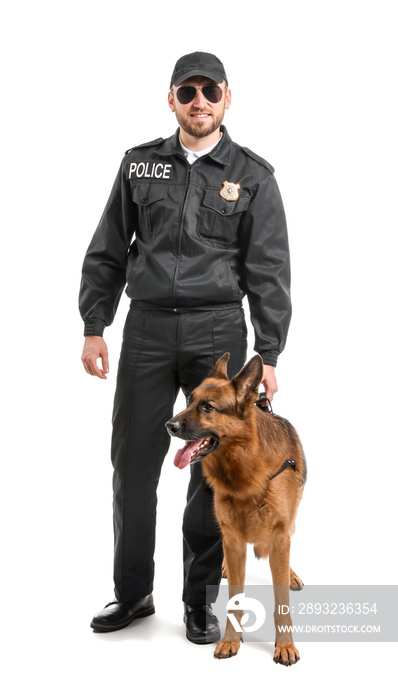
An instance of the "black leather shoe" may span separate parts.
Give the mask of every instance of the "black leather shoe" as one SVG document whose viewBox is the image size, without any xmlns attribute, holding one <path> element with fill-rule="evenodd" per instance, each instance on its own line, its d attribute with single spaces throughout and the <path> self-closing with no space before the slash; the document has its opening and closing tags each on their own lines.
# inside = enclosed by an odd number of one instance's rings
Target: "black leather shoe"
<svg viewBox="0 0 398 700">
<path fill-rule="evenodd" d="M 211 605 L 193 606 L 184 603 L 184 621 L 186 625 L 186 635 L 189 641 L 198 644 L 203 644 L 212 643 L 220 639 L 220 631 L 217 618 L 212 611 Z"/>
<path fill-rule="evenodd" d="M 93 617 L 90 625 L 93 630 L 97 632 L 109 632 L 119 630 L 129 625 L 135 619 L 151 615 L 155 613 L 155 609 L 153 603 L 153 596 L 151 594 L 137 601 L 121 602 L 116 599 L 106 605 L 104 609 Z"/>
</svg>

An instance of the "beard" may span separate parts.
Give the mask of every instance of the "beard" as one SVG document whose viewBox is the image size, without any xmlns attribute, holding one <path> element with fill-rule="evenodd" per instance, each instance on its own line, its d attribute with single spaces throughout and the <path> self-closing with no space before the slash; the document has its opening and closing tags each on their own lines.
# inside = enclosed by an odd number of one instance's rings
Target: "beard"
<svg viewBox="0 0 398 700">
<path fill-rule="evenodd" d="M 187 133 L 192 136 L 196 138 L 205 137 L 209 135 L 218 129 L 223 120 L 224 116 L 225 110 L 218 116 L 209 117 L 211 120 L 209 124 L 193 123 L 187 118 L 179 114 L 176 109 L 176 117 L 179 124 L 182 129 Z"/>
</svg>

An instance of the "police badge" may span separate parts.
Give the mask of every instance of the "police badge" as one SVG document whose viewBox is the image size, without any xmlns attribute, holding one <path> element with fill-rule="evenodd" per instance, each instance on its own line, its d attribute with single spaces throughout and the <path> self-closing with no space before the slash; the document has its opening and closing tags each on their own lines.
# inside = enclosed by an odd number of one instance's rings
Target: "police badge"
<svg viewBox="0 0 398 700">
<path fill-rule="evenodd" d="M 240 184 L 237 184 L 226 181 L 223 181 L 223 187 L 219 193 L 221 197 L 228 201 L 233 201 L 237 200 L 239 196 L 239 192 Z"/>
</svg>

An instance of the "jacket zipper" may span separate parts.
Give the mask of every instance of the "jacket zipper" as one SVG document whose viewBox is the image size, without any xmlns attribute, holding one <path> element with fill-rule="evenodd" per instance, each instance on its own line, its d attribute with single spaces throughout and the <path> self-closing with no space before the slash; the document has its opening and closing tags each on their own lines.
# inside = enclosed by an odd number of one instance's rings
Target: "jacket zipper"
<svg viewBox="0 0 398 700">
<path fill-rule="evenodd" d="M 177 298 L 174 299 L 174 292 L 176 276 L 181 253 L 181 235 L 183 224 L 186 205 L 187 196 L 190 184 L 190 180 L 192 164 L 187 163 L 184 157 L 184 161 L 188 164 L 188 169 L 185 183 L 185 187 L 183 204 L 180 223 L 178 234 L 178 247 L 177 260 L 174 272 L 172 285 L 172 289 L 173 305 L 177 306 Z"/>
</svg>

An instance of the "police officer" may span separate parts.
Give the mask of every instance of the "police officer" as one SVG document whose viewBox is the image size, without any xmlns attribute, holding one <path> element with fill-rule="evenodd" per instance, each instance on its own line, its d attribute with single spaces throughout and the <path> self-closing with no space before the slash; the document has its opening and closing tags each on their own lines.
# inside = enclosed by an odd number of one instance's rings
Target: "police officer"
<svg viewBox="0 0 398 700">
<path fill-rule="evenodd" d="M 207 376 L 219 357 L 229 350 L 231 377 L 238 372 L 246 360 L 247 332 L 241 299 L 247 294 L 255 337 L 255 349 L 262 357 L 264 365 L 263 383 L 270 400 L 277 389 L 274 368 L 285 343 L 291 315 L 289 252 L 284 208 L 271 164 L 251 151 L 233 142 L 222 123 L 226 109 L 230 108 L 231 94 L 223 64 L 211 53 L 195 52 L 178 59 L 172 75 L 168 103 L 180 126 L 173 136 L 133 147 L 125 154 L 103 214 L 84 258 L 79 305 L 84 324 L 85 342 L 81 361 L 89 374 L 105 379 L 109 368 L 107 348 L 103 336 L 104 328 L 112 323 L 124 287 L 132 302 L 125 322 L 114 403 L 111 455 L 113 464 L 114 560 L 115 599 L 93 618 L 90 626 L 99 633 L 123 628 L 136 618 L 154 614 L 153 591 L 157 486 L 161 467 L 171 442 L 164 424 L 173 414 L 174 403 L 181 387 L 186 396 Z M 200 464 L 192 465 L 183 524 L 184 579 L 183 584 L 184 618 L 188 640 L 198 644 L 216 641 L 220 635 L 218 623 L 206 598 L 206 585 L 219 585 L 223 555 L 220 531 L 214 515 L 212 492 L 202 477 Z"/>
</svg>

